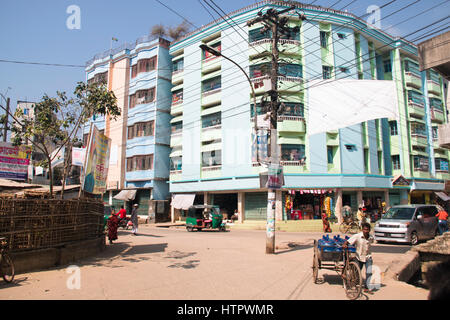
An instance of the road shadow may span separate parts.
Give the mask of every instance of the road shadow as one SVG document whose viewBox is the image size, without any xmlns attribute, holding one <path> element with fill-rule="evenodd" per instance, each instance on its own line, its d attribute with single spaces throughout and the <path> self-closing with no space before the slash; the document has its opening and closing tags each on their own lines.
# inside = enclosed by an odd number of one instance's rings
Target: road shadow
<svg viewBox="0 0 450 320">
<path fill-rule="evenodd" d="M 139 233 L 138 232 L 137 237 L 148 237 L 161 238 L 166 236 L 153 235 L 151 234 Z M 120 240 L 120 236 L 128 236 L 126 235 L 134 236 L 131 231 L 121 230 L 117 232 Z"/>
<path fill-rule="evenodd" d="M 313 244 L 307 244 L 296 242 L 285 242 L 276 246 L 276 250 L 275 254 L 282 254 L 299 250 L 304 250 L 309 249 L 313 247 Z"/>
<path fill-rule="evenodd" d="M 26 285 L 31 283 L 28 281 L 28 277 L 24 276 L 21 277 L 15 276 L 13 282 L 9 283 L 2 281 L 0 283 L 0 290 L 3 289 L 21 286 Z"/>
<path fill-rule="evenodd" d="M 111 245 L 107 245 L 104 251 L 101 252 L 94 257 L 85 258 L 77 262 L 77 265 L 82 266 L 90 265 L 91 266 L 102 267 L 119 268 L 124 266 L 112 264 L 112 261 L 120 259 L 129 262 L 139 262 L 150 259 L 150 257 L 144 255 L 165 252 L 168 245 L 167 243 L 135 245 L 127 242 L 119 242 Z"/>
</svg>

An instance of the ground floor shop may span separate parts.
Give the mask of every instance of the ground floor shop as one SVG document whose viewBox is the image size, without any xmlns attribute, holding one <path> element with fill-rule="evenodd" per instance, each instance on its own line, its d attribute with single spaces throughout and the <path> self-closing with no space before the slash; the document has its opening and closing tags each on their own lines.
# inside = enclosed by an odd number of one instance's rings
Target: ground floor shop
<svg viewBox="0 0 450 320">
<path fill-rule="evenodd" d="M 169 212 L 170 212 L 169 201 L 165 200 L 157 201 L 152 199 L 152 191 L 151 187 L 146 189 L 135 189 L 113 190 L 107 191 L 103 196 L 104 203 L 113 207 L 116 212 L 123 206 L 127 210 L 127 215 L 131 214 L 134 204 L 138 204 L 138 215 L 142 217 L 147 217 L 149 222 L 163 222 L 170 221 L 170 217 Z"/>
</svg>

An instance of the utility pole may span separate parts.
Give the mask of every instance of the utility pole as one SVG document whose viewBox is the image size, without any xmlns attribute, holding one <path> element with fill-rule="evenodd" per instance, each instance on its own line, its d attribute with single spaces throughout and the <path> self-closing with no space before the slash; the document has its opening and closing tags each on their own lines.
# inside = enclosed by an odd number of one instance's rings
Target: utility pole
<svg viewBox="0 0 450 320">
<path fill-rule="evenodd" d="M 280 163 L 277 139 L 277 123 L 279 107 L 278 83 L 279 69 L 279 55 L 278 44 L 280 36 L 280 32 L 288 36 L 291 31 L 287 26 L 288 18 L 279 16 L 282 14 L 295 9 L 295 5 L 286 9 L 279 11 L 272 9 L 267 10 L 265 14 L 259 11 L 258 17 L 247 22 L 248 27 L 258 23 L 263 23 L 264 27 L 261 32 L 264 33 L 271 29 L 272 35 L 272 59 L 270 77 L 271 88 L 268 92 L 271 98 L 270 105 L 270 160 L 268 180 L 268 192 L 267 213 L 266 236 L 266 254 L 271 254 L 275 253 L 275 217 L 276 195 L 276 191 L 270 183 L 270 178 L 271 168 L 278 168 Z"/>
<path fill-rule="evenodd" d="M 7 140 L 8 123 L 10 108 L 10 98 L 8 97 L 6 101 L 7 102 L 6 106 L 5 123 L 4 122 L 3 142 L 6 142 Z"/>
</svg>

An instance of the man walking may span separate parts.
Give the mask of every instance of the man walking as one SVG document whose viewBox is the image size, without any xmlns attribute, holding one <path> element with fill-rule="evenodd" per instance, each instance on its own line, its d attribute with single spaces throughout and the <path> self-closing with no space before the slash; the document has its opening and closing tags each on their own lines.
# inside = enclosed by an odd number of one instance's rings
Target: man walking
<svg viewBox="0 0 450 320">
<path fill-rule="evenodd" d="M 363 291 L 372 295 L 374 291 L 370 289 L 370 283 L 372 275 L 372 268 L 373 262 L 371 254 L 371 245 L 374 241 L 374 237 L 370 233 L 371 227 L 369 223 L 364 222 L 362 225 L 362 232 L 354 235 L 344 243 L 343 247 L 347 248 L 348 244 L 355 245 L 356 249 L 356 259 L 359 265 L 361 270 L 365 265 L 366 277 L 366 287 Z"/>
<path fill-rule="evenodd" d="M 131 214 L 131 221 L 133 225 L 132 232 L 135 235 L 137 235 L 138 227 L 138 216 L 137 212 L 138 208 L 138 204 L 134 204 Z"/>
<path fill-rule="evenodd" d="M 438 219 L 438 227 L 440 235 L 448 231 L 448 227 L 447 223 L 448 217 L 448 213 L 442 208 L 440 208 L 438 214 L 437 212 L 436 216 Z"/>
</svg>

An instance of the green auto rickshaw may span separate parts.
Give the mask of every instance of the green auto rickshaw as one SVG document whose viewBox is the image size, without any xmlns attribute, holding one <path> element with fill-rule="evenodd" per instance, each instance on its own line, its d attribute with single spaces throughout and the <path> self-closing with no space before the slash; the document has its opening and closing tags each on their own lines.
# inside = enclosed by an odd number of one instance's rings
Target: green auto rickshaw
<svg viewBox="0 0 450 320">
<path fill-rule="evenodd" d="M 208 230 L 217 229 L 220 231 L 226 231 L 226 223 L 222 219 L 222 215 L 220 214 L 220 210 L 219 206 L 207 205 L 193 205 L 188 209 L 186 223 L 186 227 L 187 231 L 192 232 L 195 228 L 199 231 L 204 230 Z"/>
</svg>

